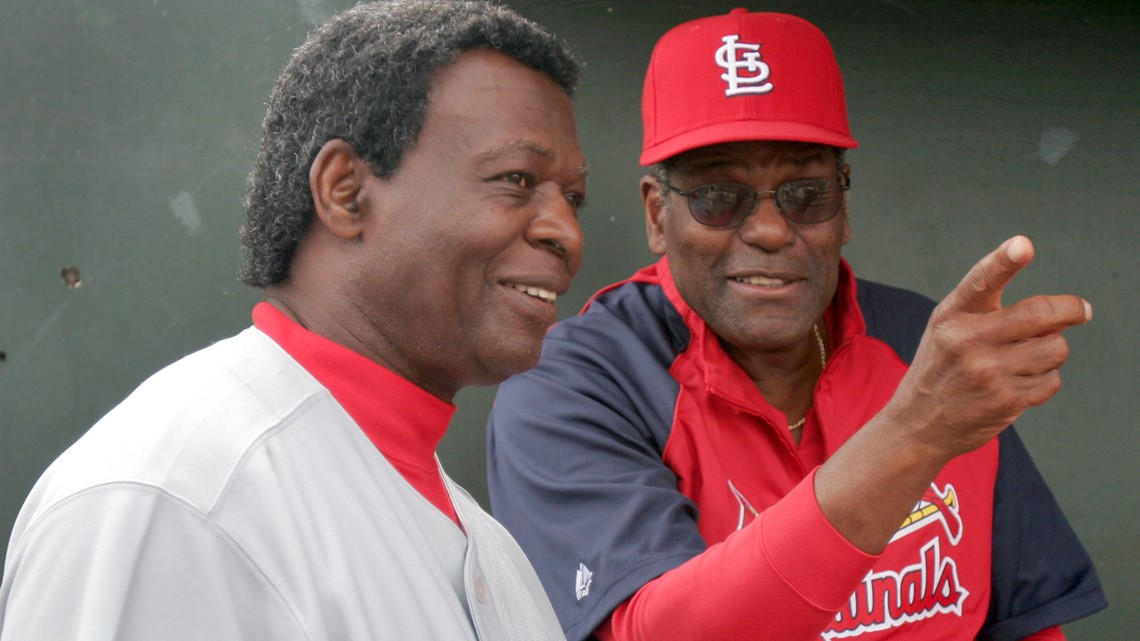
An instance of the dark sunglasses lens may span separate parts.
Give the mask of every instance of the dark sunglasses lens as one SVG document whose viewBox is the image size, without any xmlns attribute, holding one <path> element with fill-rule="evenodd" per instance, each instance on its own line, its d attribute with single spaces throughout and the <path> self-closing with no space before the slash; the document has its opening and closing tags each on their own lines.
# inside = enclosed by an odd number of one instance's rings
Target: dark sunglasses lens
<svg viewBox="0 0 1140 641">
<path fill-rule="evenodd" d="M 832 218 L 838 213 L 841 199 L 841 192 L 836 184 L 831 181 L 819 179 L 794 180 L 782 184 L 778 187 L 776 196 L 777 204 L 786 217 L 791 221 L 802 224 L 811 224 L 823 222 Z"/>
<path fill-rule="evenodd" d="M 697 221 L 708 226 L 722 227 L 735 225 L 749 213 L 746 209 L 751 205 L 753 193 L 743 186 L 713 184 L 696 188 L 691 193 L 690 212 Z"/>
</svg>

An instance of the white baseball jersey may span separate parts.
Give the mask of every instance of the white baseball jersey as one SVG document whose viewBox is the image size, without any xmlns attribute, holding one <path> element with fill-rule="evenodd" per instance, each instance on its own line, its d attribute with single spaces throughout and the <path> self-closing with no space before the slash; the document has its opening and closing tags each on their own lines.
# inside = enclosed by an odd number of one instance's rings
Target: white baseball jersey
<svg viewBox="0 0 1140 641">
<path fill-rule="evenodd" d="M 529 563 L 511 537 L 459 487 L 444 477 L 464 531 L 414 490 L 389 464 L 323 386 L 261 331 L 252 328 L 170 365 L 149 379 L 54 462 L 35 486 L 17 520 L 8 549 L 0 595 L 0 641 L 99 640 L 303 640 L 565 641 L 555 615 Z"/>
</svg>

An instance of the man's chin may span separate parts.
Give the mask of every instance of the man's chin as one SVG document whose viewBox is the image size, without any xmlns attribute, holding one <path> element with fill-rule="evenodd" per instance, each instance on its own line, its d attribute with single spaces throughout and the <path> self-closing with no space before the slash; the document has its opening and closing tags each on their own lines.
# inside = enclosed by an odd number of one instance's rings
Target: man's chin
<svg viewBox="0 0 1140 641">
<path fill-rule="evenodd" d="M 538 364 L 541 353 L 542 341 L 540 336 L 537 340 L 515 341 L 508 345 L 500 345 L 499 348 L 486 354 L 483 360 L 483 368 L 485 375 L 482 380 L 470 382 L 474 385 L 495 385 L 514 375 L 532 369 Z"/>
</svg>

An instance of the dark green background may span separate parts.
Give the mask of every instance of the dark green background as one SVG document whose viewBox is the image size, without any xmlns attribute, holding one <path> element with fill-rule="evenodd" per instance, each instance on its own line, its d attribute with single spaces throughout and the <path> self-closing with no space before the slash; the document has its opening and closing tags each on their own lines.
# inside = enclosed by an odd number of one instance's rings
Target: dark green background
<svg viewBox="0 0 1140 641">
<path fill-rule="evenodd" d="M 1072 353 L 1061 394 L 1019 420 L 1022 435 L 1097 563 L 1113 606 L 1068 630 L 1072 640 L 1136 639 L 1140 593 L 1140 477 L 1136 464 L 1138 397 L 1137 302 L 1140 187 L 1140 13 L 1132 2 L 866 1 L 772 2 L 750 8 L 794 12 L 818 24 L 830 37 L 845 73 L 853 132 L 863 146 L 853 152 L 852 241 L 845 253 L 860 275 L 943 297 L 975 260 L 1015 232 L 1032 236 L 1039 256 L 1008 290 L 1008 301 L 1039 293 L 1077 292 L 1094 303 L 1095 321 L 1069 333 Z M 263 104 L 277 72 L 311 26 L 350 3 L 344 0 L 0 0 L 0 406 L 0 541 L 36 476 L 58 453 L 153 371 L 184 354 L 245 327 L 258 295 L 235 282 L 241 187 L 256 145 Z M 587 241 L 585 266 L 559 310 L 574 313 L 590 293 L 649 261 L 637 194 L 640 85 L 651 47 L 663 30 L 683 20 L 729 10 L 739 2 L 517 1 L 510 4 L 568 39 L 589 63 L 577 104 L 582 142 L 591 163 L 590 204 L 581 217 Z M 463 391 L 456 419 L 440 453 L 449 472 L 485 503 L 483 423 L 494 389 Z M 79 269 L 83 286 L 69 290 L 59 276 L 68 264 Z"/>
</svg>

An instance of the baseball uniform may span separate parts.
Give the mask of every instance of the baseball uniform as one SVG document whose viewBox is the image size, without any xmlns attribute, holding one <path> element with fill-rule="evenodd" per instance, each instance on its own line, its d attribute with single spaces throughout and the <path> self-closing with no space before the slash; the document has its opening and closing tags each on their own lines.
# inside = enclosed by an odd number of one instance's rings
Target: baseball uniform
<svg viewBox="0 0 1140 641">
<path fill-rule="evenodd" d="M 815 470 L 889 400 L 915 351 L 934 303 L 911 292 L 858 280 L 843 260 L 838 293 L 825 315 L 832 343 L 799 444 L 790 437 L 784 415 L 767 403 L 749 376 L 726 354 L 717 337 L 678 294 L 664 259 L 596 295 L 581 315 L 564 320 L 549 331 L 539 366 L 500 385 L 489 424 L 489 467 L 492 508 L 534 562 L 571 641 L 585 639 L 642 586 L 666 573 L 648 606 L 662 629 L 644 632 L 654 639 L 831 639 L 1015 640 L 1099 610 L 1106 603 L 1091 563 L 1012 428 L 983 448 L 953 460 L 938 476 L 882 555 L 868 555 L 853 547 L 822 516 L 811 485 Z"/>
<path fill-rule="evenodd" d="M 312 641 L 563 639 L 553 612 L 529 564 L 509 535 L 439 469 L 436 460 L 413 462 L 434 469 L 455 520 L 414 487 L 390 463 L 330 391 L 273 339 L 259 328 L 252 328 L 175 362 L 149 379 L 55 461 L 36 485 L 19 515 L 8 549 L 0 598 L 0 638 L 4 641 L 115 640 Z M 393 373 L 329 341 L 308 354 L 356 362 L 337 383 L 341 393 L 348 378 L 372 392 L 371 429 L 442 436 L 455 408 Z M 267 305 L 256 310 L 276 334 L 291 323 Z"/>
</svg>

